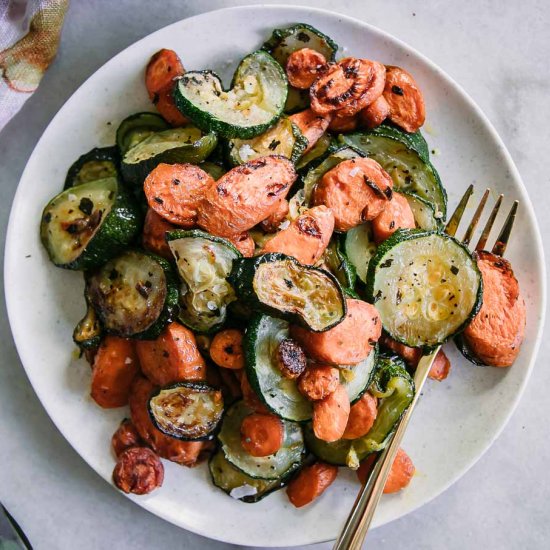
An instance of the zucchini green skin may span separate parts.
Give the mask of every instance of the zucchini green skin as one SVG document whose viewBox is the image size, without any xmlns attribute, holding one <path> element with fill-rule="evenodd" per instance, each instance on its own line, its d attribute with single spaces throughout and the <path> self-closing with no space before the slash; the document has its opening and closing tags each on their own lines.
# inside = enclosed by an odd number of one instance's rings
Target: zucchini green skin
<svg viewBox="0 0 550 550">
<path fill-rule="evenodd" d="M 108 177 L 117 176 L 120 159 L 118 150 L 116 146 L 110 146 L 101 148 L 94 148 L 88 152 L 80 156 L 70 167 L 67 173 L 63 189 L 65 190 L 71 187 L 97 179 L 102 179 Z M 102 174 L 96 174 L 91 178 L 86 176 L 82 179 L 83 174 L 81 172 L 85 164 L 95 161 L 110 163 L 113 165 L 113 170 L 108 173 Z M 78 181 L 80 178 L 83 181 Z"/>
<path fill-rule="evenodd" d="M 73 332 L 73 342 L 79 347 L 81 351 L 89 350 L 97 348 L 101 342 L 103 330 L 103 328 L 95 310 L 88 300 L 87 296 L 85 296 L 87 306 L 87 310 L 85 315 L 77 324 Z"/>
<path fill-rule="evenodd" d="M 289 85 L 288 89 L 288 93 L 284 109 L 284 113 L 289 115 L 297 113 L 309 108 L 310 105 L 309 90 L 303 90 L 295 88 Z"/>
<path fill-rule="evenodd" d="M 171 241 L 183 238 L 203 238 L 213 242 L 225 245 L 233 251 L 238 257 L 242 257 L 242 255 L 232 243 L 226 239 L 216 236 L 204 231 L 198 229 L 182 230 L 175 230 L 166 233 L 166 240 L 168 243 Z"/>
<path fill-rule="evenodd" d="M 54 262 L 50 254 L 50 258 L 57 267 L 74 270 L 86 270 L 94 268 L 103 264 L 129 246 L 141 232 L 143 221 L 143 213 L 139 206 L 133 198 L 119 182 L 117 186 L 117 192 L 111 210 L 103 220 L 99 228 L 80 255 L 74 260 L 65 264 Z M 56 195 L 44 209 L 41 224 L 41 237 L 42 243 L 49 252 L 47 242 L 47 223 L 45 214 L 50 204 L 60 196 Z"/>
<path fill-rule="evenodd" d="M 337 278 L 330 272 L 317 268 L 300 264 L 295 258 L 279 253 L 269 253 L 250 258 L 240 258 L 233 263 L 233 268 L 228 280 L 233 287 L 240 300 L 254 311 L 259 311 L 288 321 L 303 326 L 308 329 L 317 332 L 323 332 L 329 330 L 341 322 L 345 317 L 347 310 L 345 297 Z M 284 312 L 260 301 L 254 289 L 254 278 L 257 270 L 262 264 L 275 262 L 288 261 L 307 271 L 318 271 L 327 277 L 335 286 L 339 294 L 343 314 L 321 330 L 316 330 L 308 325 L 298 313 Z"/>
<path fill-rule="evenodd" d="M 375 253 L 376 249 L 376 245 L 374 241 L 372 229 L 370 222 L 367 222 L 351 229 L 341 236 L 343 250 L 348 260 L 355 270 L 358 278 L 365 284 L 367 280 L 367 276 L 368 264 L 370 260 Z"/>
<path fill-rule="evenodd" d="M 415 193 L 404 191 L 400 192 L 408 201 L 414 216 L 417 227 L 418 228 L 426 230 L 434 230 L 443 231 L 444 225 L 441 218 L 437 218 L 433 204 Z M 429 216 L 429 221 L 427 222 L 422 220 L 416 210 L 419 207 L 423 207 L 425 214 Z"/>
<path fill-rule="evenodd" d="M 341 373 L 340 378 L 341 384 L 347 389 L 351 405 L 352 405 L 359 401 L 371 385 L 376 373 L 379 357 L 379 348 L 378 344 L 375 344 L 368 357 L 360 363 L 352 368 L 352 373 L 353 370 L 363 366 L 367 361 L 367 365 L 372 365 L 372 366 L 367 378 L 364 379 L 362 383 L 362 388 L 351 393 L 350 389 L 351 389 L 354 381 L 347 382 Z"/>
<path fill-rule="evenodd" d="M 330 153 L 338 149 L 338 143 L 328 134 L 323 134 L 311 150 L 301 156 L 296 165 L 296 169 L 301 173 L 307 173 L 307 170 L 314 168 L 320 164 Z"/>
<path fill-rule="evenodd" d="M 279 81 L 272 85 L 281 87 L 281 101 L 269 119 L 264 122 L 252 125 L 230 123 L 213 114 L 206 109 L 197 105 L 185 95 L 185 89 L 194 78 L 214 82 L 214 86 L 223 91 L 222 81 L 217 74 L 212 71 L 191 71 L 182 76 L 174 88 L 173 95 L 175 104 L 182 114 L 188 117 L 200 128 L 208 132 L 214 132 L 226 138 L 234 138 L 249 139 L 259 135 L 274 125 L 283 113 L 288 91 L 288 85 L 285 72 L 282 68 L 267 52 L 259 50 L 242 59 L 233 77 L 230 90 L 239 80 L 246 64 L 251 59 L 255 59 L 264 65 L 269 65 L 273 70 Z M 242 117 L 244 122 L 247 117 Z"/>
<path fill-rule="evenodd" d="M 354 266 L 343 251 L 343 247 L 341 238 L 335 237 L 324 252 L 324 259 L 329 269 L 335 276 L 341 285 L 344 291 L 352 291 L 354 290 L 357 278 L 357 273 Z"/>
<path fill-rule="evenodd" d="M 471 363 L 476 366 L 484 367 L 488 366 L 478 358 L 475 355 L 471 349 L 466 342 L 464 338 L 463 334 L 459 334 L 453 339 L 456 346 L 463 356 Z"/>
<path fill-rule="evenodd" d="M 122 121 L 117 130 L 116 135 L 116 143 L 121 157 L 132 147 L 139 143 L 154 133 L 169 129 L 171 127 L 160 114 L 151 112 L 141 112 L 129 116 Z"/>
<path fill-rule="evenodd" d="M 408 229 L 400 229 L 389 238 L 379 245 L 376 253 L 370 260 L 367 272 L 367 282 L 366 286 L 367 300 L 374 304 L 379 300 L 375 295 L 374 289 L 376 273 L 377 268 L 382 261 L 385 255 L 395 246 L 407 241 L 421 238 L 436 235 L 444 239 L 449 239 L 465 251 L 467 255 L 471 257 L 471 253 L 466 246 L 455 238 L 437 231 L 430 231 L 419 229 L 412 230 Z M 417 346 L 411 342 L 407 342 L 395 334 L 388 333 L 385 326 L 383 330 L 394 339 L 406 345 L 414 347 L 422 347 L 425 352 L 429 352 L 442 343 L 453 336 L 460 334 L 469 324 L 478 312 L 481 307 L 483 298 L 483 281 L 477 264 L 474 260 L 471 267 L 477 274 L 479 283 L 475 300 L 471 310 L 466 319 L 443 341 L 437 342 L 432 345 Z"/>
</svg>

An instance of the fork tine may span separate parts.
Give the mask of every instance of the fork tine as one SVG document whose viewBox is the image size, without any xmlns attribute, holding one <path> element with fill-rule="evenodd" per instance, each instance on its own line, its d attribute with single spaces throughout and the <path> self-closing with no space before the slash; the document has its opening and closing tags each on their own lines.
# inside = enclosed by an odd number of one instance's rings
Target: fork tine
<svg viewBox="0 0 550 550">
<path fill-rule="evenodd" d="M 457 230 L 463 215 L 466 207 L 470 198 L 473 193 L 474 188 L 472 183 L 467 189 L 460 201 L 457 207 L 453 213 L 445 229 L 446 233 L 451 236 L 455 236 Z"/>
<path fill-rule="evenodd" d="M 492 253 L 499 256 L 503 256 L 506 249 L 511 232 L 514 224 L 515 218 L 519 203 L 516 199 L 513 204 L 505 223 L 500 233 L 492 250 Z"/>
<path fill-rule="evenodd" d="M 485 191 L 481 200 L 467 229 L 462 240 L 465 245 L 468 246 L 479 221 L 480 218 L 486 203 L 490 192 L 489 187 Z"/>
<path fill-rule="evenodd" d="M 498 198 L 488 219 L 484 228 L 477 244 L 475 248 L 476 251 L 480 251 L 484 249 L 486 245 L 488 239 L 493 225 L 500 208 L 503 198 L 502 193 Z"/>
</svg>

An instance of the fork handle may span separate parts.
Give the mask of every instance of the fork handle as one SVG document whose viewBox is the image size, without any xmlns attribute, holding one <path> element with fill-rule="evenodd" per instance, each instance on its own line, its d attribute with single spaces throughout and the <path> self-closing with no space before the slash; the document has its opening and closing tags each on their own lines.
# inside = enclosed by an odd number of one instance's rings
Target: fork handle
<svg viewBox="0 0 550 550">
<path fill-rule="evenodd" d="M 362 488 L 355 502 L 343 528 L 332 550 L 360 550 L 370 525 L 400 444 L 430 369 L 440 348 L 440 345 L 429 355 L 423 356 L 419 362 L 414 376 L 415 390 L 415 395 L 410 405 L 399 421 L 398 425 L 387 446 L 378 457 L 376 462 L 365 484 Z"/>
</svg>

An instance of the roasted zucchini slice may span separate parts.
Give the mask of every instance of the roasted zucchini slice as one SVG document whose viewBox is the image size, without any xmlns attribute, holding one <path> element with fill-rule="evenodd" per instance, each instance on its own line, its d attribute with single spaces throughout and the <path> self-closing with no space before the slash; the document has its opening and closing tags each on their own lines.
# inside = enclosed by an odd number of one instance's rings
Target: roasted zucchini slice
<svg viewBox="0 0 550 550">
<path fill-rule="evenodd" d="M 336 237 L 331 240 L 323 255 L 323 261 L 325 266 L 334 274 L 341 286 L 345 289 L 353 290 L 356 282 L 356 269 L 341 249 L 340 240 Z"/>
<path fill-rule="evenodd" d="M 287 321 L 265 315 L 258 315 L 249 322 L 243 343 L 243 347 L 245 355 L 247 377 L 254 390 L 267 407 L 275 414 L 284 419 L 297 422 L 309 420 L 312 416 L 312 404 L 299 392 L 296 381 L 283 376 L 282 372 L 276 363 L 276 357 L 278 346 L 282 340 L 289 338 L 289 326 Z"/>
<path fill-rule="evenodd" d="M 157 337 L 168 322 L 172 321 L 177 310 L 178 294 L 178 286 L 176 277 L 170 264 L 164 259 L 155 255 L 137 250 L 127 250 L 87 276 L 86 296 L 96 311 L 106 331 L 124 337 L 130 337 L 142 339 L 153 339 Z"/>
<path fill-rule="evenodd" d="M 367 271 L 369 262 L 376 252 L 377 246 L 374 240 L 371 224 L 368 222 L 353 228 L 346 232 L 344 239 L 344 251 L 349 261 L 354 267 L 358 277 L 365 284 L 367 280 Z"/>
<path fill-rule="evenodd" d="M 41 220 L 40 231 L 42 243 L 46 249 L 52 262 L 59 267 L 77 270 L 89 269 L 104 263 L 130 244 L 140 231 L 142 223 L 142 214 L 134 199 L 125 191 L 116 178 L 112 177 L 81 184 L 64 191 L 52 199 L 44 209 Z"/>
<path fill-rule="evenodd" d="M 149 398 L 148 405 L 149 414 L 155 426 L 167 436 L 186 441 L 207 439 L 211 437 L 222 417 L 224 409 L 224 403 L 221 390 L 216 389 L 204 383 L 194 382 L 178 382 L 159 389 Z"/>
<path fill-rule="evenodd" d="M 328 330 L 342 321 L 346 313 L 346 302 L 341 288 L 336 278 L 327 271 L 301 264 L 292 257 L 277 253 L 271 253 L 252 258 L 242 258 L 235 261 L 229 280 L 239 298 L 252 309 L 276 316 L 304 326 L 312 331 L 319 332 Z"/>
<path fill-rule="evenodd" d="M 287 82 L 285 73 L 279 64 L 265 51 L 257 51 L 244 58 L 239 65 L 235 73 L 230 90 L 224 91 L 220 78 L 212 71 L 193 71 L 185 73 L 179 80 L 174 90 L 174 99 L 179 110 L 205 131 L 219 133 L 222 137 L 248 139 L 260 135 L 273 125 L 282 115 L 287 96 Z"/>
<path fill-rule="evenodd" d="M 467 248 L 454 238 L 442 233 L 419 230 L 399 230 L 378 247 L 377 254 L 370 260 L 367 276 L 367 291 L 370 301 L 376 304 L 385 331 L 394 339 L 410 347 L 423 347 L 427 350 L 445 342 L 449 338 L 462 331 L 479 310 L 482 300 L 482 279 L 476 262 Z"/>
<path fill-rule="evenodd" d="M 141 112 L 132 115 L 123 120 L 116 132 L 116 143 L 121 156 L 125 155 L 127 151 L 155 133 L 170 129 L 170 126 L 163 117 L 156 113 L 148 112 Z"/>
<path fill-rule="evenodd" d="M 167 233 L 166 238 L 175 260 L 180 277 L 183 283 L 180 293 L 180 310 L 179 317 L 180 321 L 193 330 L 200 332 L 209 332 L 218 328 L 225 321 L 227 313 L 227 306 L 236 299 L 232 286 L 226 280 L 236 259 L 241 257 L 239 251 L 228 241 L 199 230 L 178 230 Z"/>
<path fill-rule="evenodd" d="M 190 163 L 197 164 L 206 159 L 216 146 L 218 137 L 213 133 L 204 133 L 195 126 L 189 125 L 184 127 L 171 129 L 154 133 L 127 151 L 122 158 L 121 171 L 125 181 L 137 185 L 141 185 L 148 174 L 160 163 L 174 164 L 179 163 Z"/>
<path fill-rule="evenodd" d="M 242 447 L 240 430 L 243 419 L 253 412 L 242 400 L 232 405 L 226 413 L 218 436 L 225 458 L 235 467 L 250 477 L 271 480 L 276 480 L 287 476 L 301 466 L 305 451 L 302 430 L 299 424 L 283 420 L 284 434 L 283 444 L 275 454 L 264 457 L 255 457 L 251 455 Z"/>
<path fill-rule="evenodd" d="M 459 334 L 453 339 L 456 346 L 461 353 L 468 361 L 477 366 L 481 366 L 483 367 L 488 366 L 482 361 L 477 357 L 468 345 L 462 334 Z"/>
<path fill-rule="evenodd" d="M 441 218 L 437 215 L 433 204 L 414 193 L 408 192 L 401 193 L 404 195 L 407 200 L 414 216 L 417 228 L 421 229 L 437 231 L 443 229 L 443 224 Z"/>
<path fill-rule="evenodd" d="M 288 88 L 288 93 L 284 109 L 284 114 L 293 114 L 307 109 L 310 105 L 309 90 L 303 90 L 295 88 L 289 85 Z"/>
<path fill-rule="evenodd" d="M 73 332 L 73 342 L 83 351 L 96 348 L 100 345 L 103 330 L 99 319 L 94 309 L 86 298 L 87 309 L 84 316 L 77 324 Z"/>
<path fill-rule="evenodd" d="M 254 503 L 258 502 L 271 493 L 283 487 L 286 483 L 286 479 L 266 480 L 248 476 L 233 466 L 225 457 L 223 452 L 220 450 L 211 457 L 209 464 L 209 470 L 214 485 L 222 490 L 227 494 L 232 497 L 246 503 Z"/>
<path fill-rule="evenodd" d="M 392 126 L 382 125 L 373 130 L 358 132 L 339 136 L 339 140 L 344 144 L 361 150 L 380 164 L 392 178 L 395 190 L 400 192 L 404 191 L 413 192 L 435 205 L 437 218 L 445 219 L 447 197 L 438 174 L 428 158 L 427 149 L 425 142 L 420 134 L 409 134 Z"/>
<path fill-rule="evenodd" d="M 119 155 L 116 147 L 110 146 L 111 147 L 95 148 L 79 157 L 71 166 L 67 173 L 64 185 L 64 189 L 101 179 L 118 176 Z"/>
<path fill-rule="evenodd" d="M 300 171 L 313 168 L 319 164 L 330 153 L 331 147 L 334 143 L 332 137 L 326 133 L 321 136 L 312 149 L 303 155 L 296 164 L 296 168 Z M 336 150 L 339 147 L 335 147 Z"/>
<path fill-rule="evenodd" d="M 294 163 L 298 160 L 307 146 L 308 141 L 301 133 L 297 126 L 284 116 L 271 128 L 257 137 L 246 140 L 235 138 L 228 141 L 228 155 L 231 165 L 236 166 L 260 157 L 272 155 L 281 155 L 289 159 Z"/>
<path fill-rule="evenodd" d="M 340 382 L 345 388 L 352 404 L 359 400 L 368 389 L 373 379 L 376 370 L 378 358 L 378 346 L 376 345 L 365 359 L 356 365 L 348 366 L 340 366 Z"/>
<path fill-rule="evenodd" d="M 214 180 L 218 180 L 220 178 L 225 174 L 227 170 L 225 169 L 223 165 L 214 162 L 208 161 L 200 163 L 199 167 L 209 174 Z"/>
</svg>

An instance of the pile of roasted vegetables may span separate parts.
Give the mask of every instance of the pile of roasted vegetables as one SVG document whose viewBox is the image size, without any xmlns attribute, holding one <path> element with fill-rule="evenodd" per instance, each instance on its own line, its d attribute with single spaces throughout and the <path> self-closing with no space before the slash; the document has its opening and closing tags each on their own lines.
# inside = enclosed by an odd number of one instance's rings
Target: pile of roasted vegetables
<svg viewBox="0 0 550 550">
<path fill-rule="evenodd" d="M 416 392 L 410 373 L 423 353 L 460 334 L 460 348 L 478 363 L 505 366 L 512 364 L 521 343 L 526 312 L 511 269 L 506 261 L 472 255 L 462 244 L 441 232 L 446 213 L 446 194 L 419 129 L 426 118 L 423 97 L 413 77 L 404 69 L 353 56 L 336 61 L 337 46 L 330 38 L 306 24 L 275 30 L 268 42 L 239 62 L 229 90 L 210 70 L 186 72 L 175 51 L 162 49 L 147 64 L 145 78 L 148 95 L 158 111 L 133 114 L 120 123 L 114 147 L 97 148 L 81 156 L 68 170 L 63 191 L 46 204 L 41 221 L 41 239 L 54 265 L 84 272 L 87 313 L 74 330 L 74 341 L 92 365 L 91 397 L 103 408 L 129 406 L 131 419 L 124 419 L 111 440 L 117 459 L 112 479 L 122 491 L 144 495 L 162 484 L 164 472 L 160 457 L 191 467 L 207 457 L 213 483 L 236 499 L 253 503 L 285 485 L 291 502 L 298 507 L 310 503 L 334 481 L 340 466 L 353 468 L 363 480 Z M 391 493 L 407 486 L 415 470 L 410 458 L 400 451 L 385 489 Z M 441 351 L 429 375 L 439 381 L 447 376 L 451 364 Z M 504 308 L 513 321 L 504 326 L 484 321 L 501 315 Z"/>
</svg>

